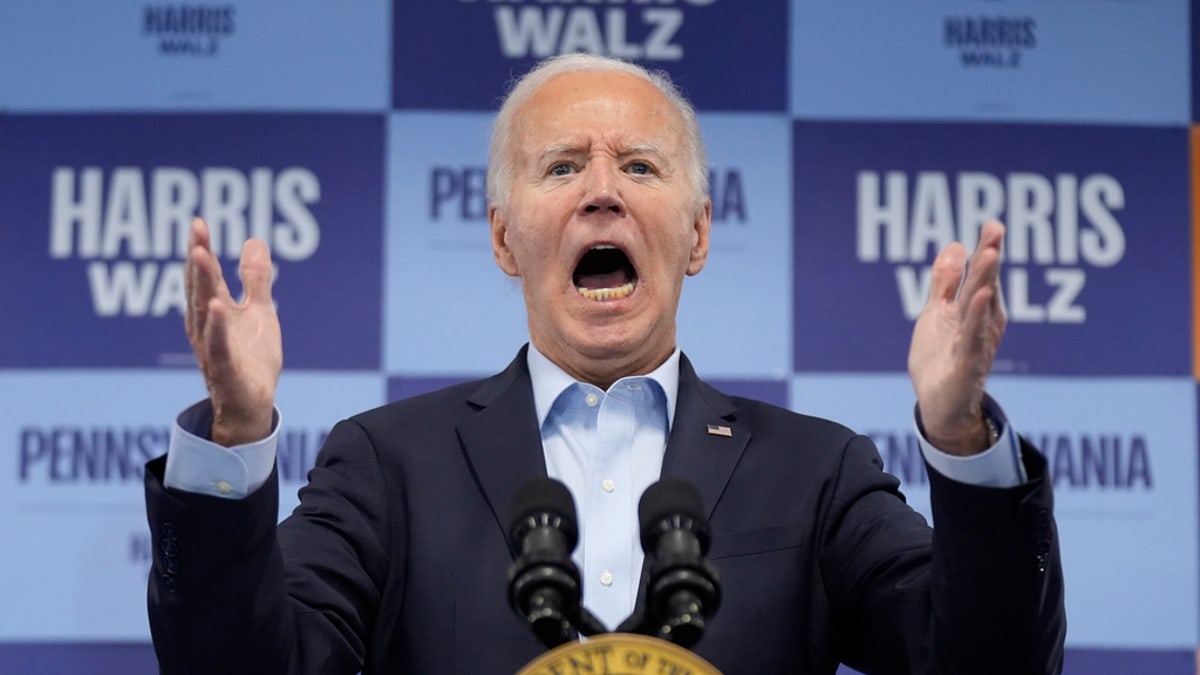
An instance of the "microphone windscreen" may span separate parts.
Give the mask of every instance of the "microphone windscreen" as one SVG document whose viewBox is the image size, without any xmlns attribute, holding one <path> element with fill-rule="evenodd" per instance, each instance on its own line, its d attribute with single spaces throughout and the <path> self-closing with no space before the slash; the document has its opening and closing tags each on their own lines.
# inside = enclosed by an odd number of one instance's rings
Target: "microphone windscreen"
<svg viewBox="0 0 1200 675">
<path fill-rule="evenodd" d="M 518 489 L 512 498 L 510 512 L 510 538 L 516 545 L 524 535 L 518 531 L 525 531 L 539 525 L 548 525 L 562 530 L 567 536 L 569 546 L 573 549 L 577 540 L 576 512 L 573 499 L 567 487 L 559 481 L 546 477 L 537 477 L 530 480 Z"/>
<path fill-rule="evenodd" d="M 660 523 L 665 519 L 672 518 L 692 521 L 706 530 L 706 518 L 702 496 L 693 485 L 681 479 L 673 478 L 664 478 L 653 484 L 644 492 L 639 502 L 638 512 L 643 549 L 649 551 L 653 549 Z"/>
</svg>

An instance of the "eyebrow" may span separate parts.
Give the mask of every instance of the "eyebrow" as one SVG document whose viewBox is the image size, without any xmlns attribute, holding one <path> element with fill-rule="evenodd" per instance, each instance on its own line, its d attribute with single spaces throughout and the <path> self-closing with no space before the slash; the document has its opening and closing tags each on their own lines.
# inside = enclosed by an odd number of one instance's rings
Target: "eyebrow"
<svg viewBox="0 0 1200 675">
<path fill-rule="evenodd" d="M 554 157 L 583 154 L 587 151 L 581 145 L 569 143 L 557 143 L 545 147 L 538 155 L 539 163 L 549 158 Z M 622 148 L 618 151 L 617 156 L 623 158 L 636 155 L 652 155 L 661 161 L 666 161 L 666 155 L 658 145 L 653 143 L 637 143 Z"/>
<path fill-rule="evenodd" d="M 537 155 L 539 163 L 547 158 L 566 155 L 578 154 L 582 152 L 582 148 L 578 145 L 567 143 L 560 143 L 547 146 Z"/>
<path fill-rule="evenodd" d="M 638 143 L 622 149 L 617 156 L 624 157 L 635 155 L 652 155 L 661 161 L 665 162 L 667 156 L 658 145 L 651 143 Z"/>
</svg>

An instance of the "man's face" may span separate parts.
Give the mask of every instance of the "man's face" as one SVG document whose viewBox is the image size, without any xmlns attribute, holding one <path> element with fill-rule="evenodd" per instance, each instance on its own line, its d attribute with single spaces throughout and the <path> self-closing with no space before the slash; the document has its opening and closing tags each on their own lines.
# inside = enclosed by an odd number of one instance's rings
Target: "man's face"
<svg viewBox="0 0 1200 675">
<path fill-rule="evenodd" d="M 605 387 L 620 376 L 650 372 L 670 354 L 675 344 L 675 317 L 684 276 L 698 273 L 706 262 L 711 222 L 711 202 L 694 194 L 689 179 L 682 120 L 670 102 L 651 83 L 624 73 L 596 72 L 559 75 L 537 89 L 517 111 L 510 146 L 514 169 L 508 201 L 491 209 L 492 244 L 497 262 L 505 272 L 522 279 L 531 337 L 537 348 L 574 377 Z"/>
</svg>

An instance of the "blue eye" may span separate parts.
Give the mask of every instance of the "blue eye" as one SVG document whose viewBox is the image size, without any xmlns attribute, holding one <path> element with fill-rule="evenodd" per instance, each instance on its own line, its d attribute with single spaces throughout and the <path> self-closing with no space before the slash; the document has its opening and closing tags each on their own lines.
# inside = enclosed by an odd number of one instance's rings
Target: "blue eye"
<svg viewBox="0 0 1200 675">
<path fill-rule="evenodd" d="M 651 166 L 647 162 L 638 161 L 630 164 L 627 168 L 627 170 L 636 175 L 649 175 L 653 173 Z"/>
<path fill-rule="evenodd" d="M 570 164 L 564 163 L 560 163 L 551 167 L 550 174 L 556 176 L 563 176 L 568 175 L 573 172 L 573 168 Z"/>
</svg>

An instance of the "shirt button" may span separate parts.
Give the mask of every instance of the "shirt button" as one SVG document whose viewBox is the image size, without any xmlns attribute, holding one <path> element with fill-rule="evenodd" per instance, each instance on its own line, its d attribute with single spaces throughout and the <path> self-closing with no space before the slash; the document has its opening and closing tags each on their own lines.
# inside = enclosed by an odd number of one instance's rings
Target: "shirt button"
<svg viewBox="0 0 1200 675">
<path fill-rule="evenodd" d="M 612 493 L 615 488 L 615 484 L 613 480 L 609 479 L 605 479 L 601 482 L 601 486 L 604 492 L 608 493 Z"/>
<path fill-rule="evenodd" d="M 229 483 L 225 481 L 219 481 L 215 483 L 215 487 L 218 492 L 223 495 L 230 494 L 233 490 L 233 486 Z"/>
<path fill-rule="evenodd" d="M 585 397 L 585 402 L 588 407 L 595 407 L 599 402 L 599 397 L 593 392 L 589 392 Z"/>
<path fill-rule="evenodd" d="M 629 383 L 627 386 L 628 390 L 635 391 L 640 390 L 641 386 L 639 384 L 635 383 Z"/>
<path fill-rule="evenodd" d="M 614 579 L 613 574 L 609 571 L 605 569 L 600 576 L 600 582 L 603 586 L 608 587 L 612 585 Z"/>
</svg>

